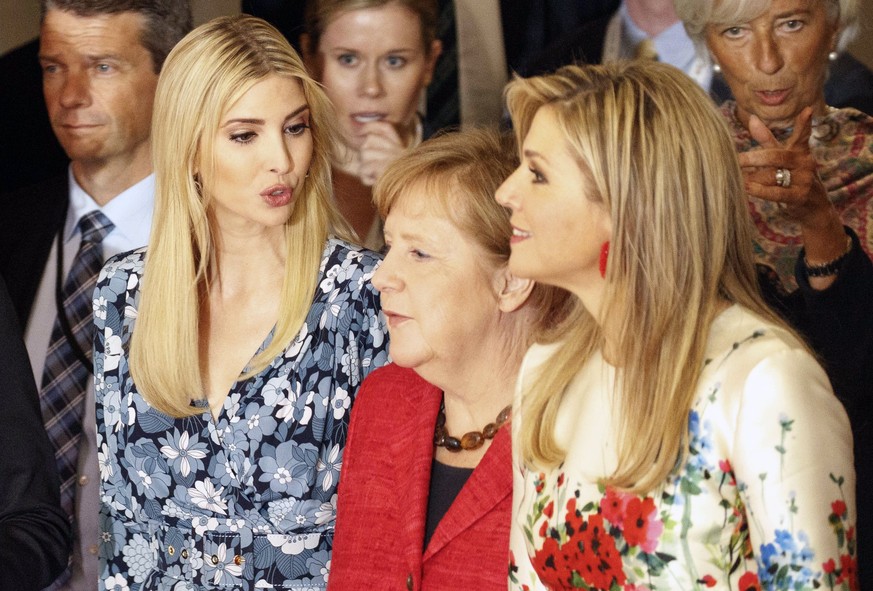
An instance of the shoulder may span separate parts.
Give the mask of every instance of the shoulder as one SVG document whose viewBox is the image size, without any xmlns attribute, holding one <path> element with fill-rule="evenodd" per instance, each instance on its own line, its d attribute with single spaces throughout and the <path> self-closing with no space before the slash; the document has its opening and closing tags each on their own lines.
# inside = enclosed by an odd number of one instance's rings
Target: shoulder
<svg viewBox="0 0 873 591">
<path fill-rule="evenodd" d="M 98 280 L 98 285 L 121 279 L 126 280 L 132 276 L 140 280 L 144 267 L 147 247 L 142 247 L 135 250 L 118 254 L 108 259 L 100 273 Z"/>
<path fill-rule="evenodd" d="M 373 411 L 380 416 L 390 415 L 394 413 L 385 413 L 386 404 L 390 404 L 395 411 L 401 406 L 417 407 L 429 400 L 438 397 L 439 389 L 423 379 L 414 370 L 391 363 L 372 371 L 363 382 L 355 403 L 355 413 L 368 414 Z"/>
<path fill-rule="evenodd" d="M 370 282 L 373 274 L 381 261 L 379 254 L 364 248 L 353 245 L 337 238 L 330 238 L 326 243 L 323 253 L 320 272 L 319 288 L 322 293 L 329 294 L 336 291 L 347 292 L 357 295 L 363 292 L 374 293 L 375 291 Z"/>
</svg>

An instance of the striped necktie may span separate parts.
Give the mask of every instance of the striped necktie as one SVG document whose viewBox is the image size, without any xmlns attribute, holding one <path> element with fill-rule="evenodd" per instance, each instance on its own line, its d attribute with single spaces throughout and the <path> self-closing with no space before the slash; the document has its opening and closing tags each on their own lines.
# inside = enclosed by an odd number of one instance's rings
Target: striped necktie
<svg viewBox="0 0 873 591">
<path fill-rule="evenodd" d="M 86 389 L 92 370 L 91 365 L 93 333 L 92 310 L 92 297 L 99 272 L 104 262 L 101 241 L 114 227 L 111 221 L 99 211 L 93 211 L 82 217 L 77 225 L 81 233 L 81 242 L 58 298 L 58 315 L 54 324 L 45 363 L 42 381 L 41 406 L 46 429 L 54 448 L 61 485 L 61 506 L 72 519 L 74 513 L 75 479 L 78 468 L 78 455 Z"/>
</svg>

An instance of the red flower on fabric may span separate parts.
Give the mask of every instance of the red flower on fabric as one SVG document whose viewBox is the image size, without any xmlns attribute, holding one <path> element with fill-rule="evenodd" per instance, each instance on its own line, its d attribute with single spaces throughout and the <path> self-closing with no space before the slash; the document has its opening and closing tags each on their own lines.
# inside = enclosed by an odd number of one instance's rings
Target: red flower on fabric
<svg viewBox="0 0 873 591">
<path fill-rule="evenodd" d="M 632 495 L 620 493 L 612 488 L 607 488 L 603 497 L 600 503 L 600 511 L 604 518 L 612 524 L 621 528 L 625 518 L 625 513 L 628 503 L 632 497 Z"/>
<path fill-rule="evenodd" d="M 846 531 L 846 538 L 849 542 L 850 541 L 854 540 L 855 536 L 855 527 L 853 526 Z"/>
<path fill-rule="evenodd" d="M 847 507 L 844 501 L 840 500 L 837 500 L 832 503 L 832 510 L 833 514 L 837 516 L 842 518 L 846 516 Z"/>
<path fill-rule="evenodd" d="M 719 460 L 719 468 L 722 472 L 730 477 L 729 484 L 736 485 L 735 475 L 734 474 L 729 459 L 725 459 L 723 460 Z"/>
<path fill-rule="evenodd" d="M 822 566 L 824 572 L 830 574 L 835 572 L 836 566 L 833 557 L 826 562 Z"/>
<path fill-rule="evenodd" d="M 708 574 L 698 580 L 698 583 L 704 584 L 708 587 L 714 587 L 717 583 L 716 579 Z"/>
<path fill-rule="evenodd" d="M 550 518 L 553 516 L 554 506 L 554 502 L 550 501 L 543 510 L 543 514 Z"/>
<path fill-rule="evenodd" d="M 761 591 L 760 583 L 757 574 L 748 570 L 740 577 L 738 587 L 740 591 Z"/>
<path fill-rule="evenodd" d="M 847 553 L 840 556 L 841 570 L 840 574 L 836 581 L 837 585 L 846 582 L 849 584 L 850 589 L 855 590 L 857 589 L 857 563 L 855 558 Z"/>
<path fill-rule="evenodd" d="M 647 553 L 653 553 L 657 546 L 659 537 L 663 531 L 663 522 L 656 517 L 656 507 L 653 499 L 649 497 L 641 499 L 635 497 L 630 499 L 627 505 L 623 524 L 624 536 L 629 546 L 638 546 Z"/>
</svg>

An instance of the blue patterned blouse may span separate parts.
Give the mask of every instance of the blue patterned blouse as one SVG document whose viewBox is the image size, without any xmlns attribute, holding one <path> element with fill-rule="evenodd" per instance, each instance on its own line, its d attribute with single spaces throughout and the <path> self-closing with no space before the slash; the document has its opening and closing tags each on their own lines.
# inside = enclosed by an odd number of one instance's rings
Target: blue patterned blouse
<svg viewBox="0 0 873 591">
<path fill-rule="evenodd" d="M 361 382 L 370 371 L 387 363 L 387 336 L 377 293 L 369 281 L 378 263 L 378 256 L 331 238 L 326 245 L 314 300 L 302 329 L 293 342 L 260 373 L 233 386 L 216 421 L 206 408 L 202 415 L 175 419 L 155 410 L 139 394 L 129 372 L 127 350 L 137 314 L 145 249 L 112 260 L 102 271 L 95 294 L 95 369 L 101 498 L 100 589 L 319 589 L 327 586 L 336 511 L 336 496 L 351 405 Z"/>
</svg>

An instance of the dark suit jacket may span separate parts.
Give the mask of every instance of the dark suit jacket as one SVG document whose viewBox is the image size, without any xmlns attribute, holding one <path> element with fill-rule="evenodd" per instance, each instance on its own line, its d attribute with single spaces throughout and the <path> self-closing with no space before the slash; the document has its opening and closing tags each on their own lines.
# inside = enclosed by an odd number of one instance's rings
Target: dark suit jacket
<svg viewBox="0 0 873 591">
<path fill-rule="evenodd" d="M 71 543 L 71 527 L 59 504 L 59 485 L 53 452 L 43 426 L 32 372 L 20 333 L 18 322 L 2 280 L 0 278 L 0 398 L 3 404 L 0 417 L 0 535 L 0 591 L 40 589 L 52 582 L 66 565 Z"/>
<path fill-rule="evenodd" d="M 427 549 L 423 549 L 433 451 L 433 434 L 441 399 L 441 390 L 421 379 L 414 371 L 391 364 L 373 372 L 362 384 L 353 408 L 349 436 L 343 457 L 329 590 L 377 589 L 382 590 L 407 589 L 409 578 L 415 590 L 503 590 L 507 589 L 509 532 L 512 491 L 510 429 L 504 426 L 435 530 Z"/>
<path fill-rule="evenodd" d="M 53 241 L 63 226 L 69 201 L 68 177 L 66 172 L 41 183 L 0 195 L 0 275 L 5 279 L 13 305 L 21 326 L 25 328 L 46 264 L 57 264 L 48 260 Z"/>
</svg>

